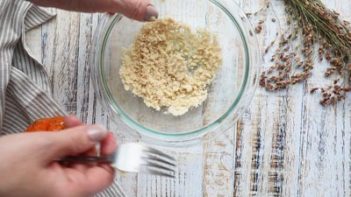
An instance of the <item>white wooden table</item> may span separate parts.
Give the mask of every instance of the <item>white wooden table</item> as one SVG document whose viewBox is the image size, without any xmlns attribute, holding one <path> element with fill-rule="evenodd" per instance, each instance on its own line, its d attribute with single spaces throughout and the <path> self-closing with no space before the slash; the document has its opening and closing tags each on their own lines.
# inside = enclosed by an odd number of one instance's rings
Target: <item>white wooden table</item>
<svg viewBox="0 0 351 197">
<path fill-rule="evenodd" d="M 117 177 L 129 196 L 184 196 L 188 197 L 197 196 L 221 197 L 228 196 L 351 196 L 351 98 L 334 107 L 322 108 L 318 101 L 319 97 L 307 93 L 310 87 L 319 83 L 325 64 L 316 66 L 313 77 L 307 82 L 278 93 L 267 93 L 264 89 L 259 88 L 250 107 L 233 127 L 209 142 L 179 151 L 180 165 L 180 174 L 177 180 L 172 180 L 142 175 L 137 176 L 133 175 L 121 174 Z M 38 58 L 46 65 L 52 81 L 52 87 L 53 93 L 58 102 L 64 106 L 68 112 L 75 114 L 86 123 L 101 123 L 107 125 L 114 131 L 128 130 L 128 128 L 118 127 L 109 120 L 96 99 L 90 78 L 89 55 L 92 49 L 92 40 L 94 29 L 99 21 L 97 15 L 91 14 L 82 14 L 59 11 L 56 19 L 40 28 L 29 33 L 28 38 L 29 45 Z M 345 19 L 351 20 L 351 0 L 323 0 L 328 6 L 340 12 Z M 254 12 L 265 6 L 268 0 L 235 0 L 246 12 Z M 277 24 L 268 23 L 258 38 L 262 46 L 268 45 L 274 36 Z M 273 7 L 283 30 L 284 26 L 284 13 L 281 0 L 272 0 Z M 119 136 L 119 142 L 138 140 L 128 136 Z M 271 16 L 267 15 L 266 20 L 270 22 Z"/>
</svg>

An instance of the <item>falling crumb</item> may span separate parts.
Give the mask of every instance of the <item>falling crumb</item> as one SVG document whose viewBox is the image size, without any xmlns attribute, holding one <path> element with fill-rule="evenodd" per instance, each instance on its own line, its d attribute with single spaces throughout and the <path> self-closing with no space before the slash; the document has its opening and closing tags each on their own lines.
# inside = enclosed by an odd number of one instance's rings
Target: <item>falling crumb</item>
<svg viewBox="0 0 351 197">
<path fill-rule="evenodd" d="M 191 31 L 190 27 L 177 22 L 170 18 L 166 18 L 148 23 L 144 25 L 131 47 L 126 50 L 123 56 L 120 74 L 125 89 L 142 98 L 146 105 L 158 111 L 162 109 L 167 113 L 177 116 L 183 115 L 191 108 L 198 107 L 207 99 L 208 91 L 208 87 L 212 82 L 219 67 L 222 62 L 221 50 L 215 36 L 204 30 Z"/>
</svg>

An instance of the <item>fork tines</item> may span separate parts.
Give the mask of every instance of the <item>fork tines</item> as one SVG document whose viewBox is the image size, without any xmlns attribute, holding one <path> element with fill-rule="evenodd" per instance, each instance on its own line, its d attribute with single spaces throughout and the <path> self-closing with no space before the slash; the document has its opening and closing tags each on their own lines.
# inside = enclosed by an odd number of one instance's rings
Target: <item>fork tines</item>
<svg viewBox="0 0 351 197">
<path fill-rule="evenodd" d="M 177 160 L 173 157 L 157 149 L 149 147 L 145 147 L 144 151 L 147 152 L 151 153 L 152 154 L 158 155 L 162 157 L 164 157 L 175 163 L 176 161 Z"/>
<path fill-rule="evenodd" d="M 170 178 L 174 178 L 175 176 L 176 162 L 175 158 L 163 152 L 156 149 L 150 147 L 146 147 L 143 151 L 144 151 L 145 155 L 143 158 L 145 162 L 144 168 L 145 172 L 156 175 L 170 177 Z"/>
</svg>

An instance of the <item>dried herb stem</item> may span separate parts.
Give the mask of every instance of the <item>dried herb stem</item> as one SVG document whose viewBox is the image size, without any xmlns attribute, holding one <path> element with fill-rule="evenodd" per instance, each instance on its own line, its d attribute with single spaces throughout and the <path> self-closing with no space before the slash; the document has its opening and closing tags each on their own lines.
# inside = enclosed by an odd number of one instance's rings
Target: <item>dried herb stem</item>
<svg viewBox="0 0 351 197">
<path fill-rule="evenodd" d="M 286 8 L 288 29 L 292 33 L 284 33 L 281 37 L 278 48 L 272 58 L 273 65 L 261 74 L 260 85 L 270 91 L 284 89 L 292 85 L 303 82 L 311 76 L 315 62 L 314 57 L 315 51 L 318 55 L 318 59 L 320 62 L 325 59 L 329 64 L 324 76 L 328 78 L 332 76 L 337 79 L 332 82 L 328 87 L 320 88 L 312 88 L 311 93 L 320 90 L 322 96 L 321 105 L 327 105 L 334 104 L 346 98 L 346 93 L 351 91 L 350 85 L 350 75 L 351 65 L 349 62 L 351 55 L 351 30 L 349 22 L 340 20 L 338 13 L 329 9 L 319 0 L 284 0 Z M 266 55 L 271 46 L 270 45 L 265 51 Z"/>
</svg>

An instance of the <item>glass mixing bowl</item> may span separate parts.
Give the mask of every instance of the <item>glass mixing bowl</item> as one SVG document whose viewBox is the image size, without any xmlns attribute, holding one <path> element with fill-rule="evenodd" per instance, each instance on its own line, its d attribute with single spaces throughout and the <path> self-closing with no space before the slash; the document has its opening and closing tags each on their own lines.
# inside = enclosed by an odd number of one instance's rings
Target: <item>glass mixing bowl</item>
<svg viewBox="0 0 351 197">
<path fill-rule="evenodd" d="M 257 82 L 257 76 L 260 57 L 258 43 L 251 26 L 245 15 L 234 2 L 225 0 L 153 0 L 152 2 L 159 12 L 159 18 L 169 17 L 186 24 L 195 29 L 204 28 L 216 35 L 222 50 L 223 62 L 213 82 L 209 88 L 208 99 L 199 107 L 192 109 L 183 116 L 175 117 L 149 108 L 144 104 L 142 99 L 135 96 L 130 92 L 124 89 L 119 73 L 123 51 L 132 44 L 143 23 L 135 21 L 119 15 L 104 15 L 97 28 L 95 43 L 96 47 L 92 66 L 95 87 L 99 94 L 101 102 L 110 113 L 111 118 L 128 125 L 142 135 L 152 139 L 170 142 L 187 141 L 200 138 L 205 134 L 211 131 L 222 131 L 229 128 L 248 105 L 252 99 Z"/>
</svg>

